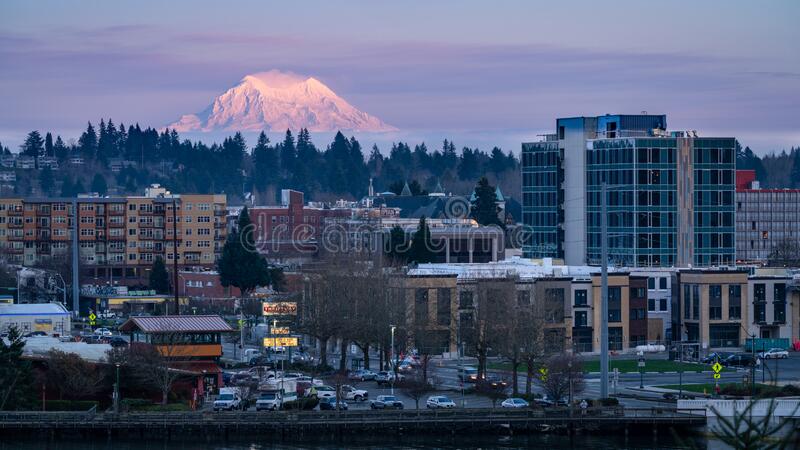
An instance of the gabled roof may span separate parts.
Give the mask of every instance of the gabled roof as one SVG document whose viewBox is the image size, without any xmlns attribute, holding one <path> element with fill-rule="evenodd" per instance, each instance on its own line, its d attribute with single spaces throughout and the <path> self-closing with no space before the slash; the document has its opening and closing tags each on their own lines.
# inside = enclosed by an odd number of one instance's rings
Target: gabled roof
<svg viewBox="0 0 800 450">
<path fill-rule="evenodd" d="M 145 333 L 174 333 L 211 332 L 228 332 L 233 331 L 232 327 L 220 316 L 216 315 L 196 315 L 176 316 L 136 316 L 129 319 L 119 327 L 120 331 L 128 332 L 137 329 Z"/>
</svg>

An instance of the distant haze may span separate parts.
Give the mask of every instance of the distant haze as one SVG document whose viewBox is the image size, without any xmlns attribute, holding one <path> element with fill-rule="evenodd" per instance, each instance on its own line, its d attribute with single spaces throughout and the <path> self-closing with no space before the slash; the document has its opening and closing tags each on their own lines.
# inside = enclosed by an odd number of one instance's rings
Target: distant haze
<svg viewBox="0 0 800 450">
<path fill-rule="evenodd" d="M 589 0 L 554 2 L 453 0 L 393 2 L 311 0 L 294 4 L 243 0 L 234 3 L 205 1 L 80 2 L 5 0 L 0 8 L 0 142 L 15 149 L 29 130 L 37 129 L 76 139 L 88 122 L 111 117 L 115 123 L 160 127 L 183 120 L 182 129 L 233 129 L 232 117 L 242 117 L 248 131 L 273 112 L 252 106 L 242 115 L 221 115 L 209 124 L 204 112 L 219 97 L 249 75 L 273 69 L 313 78 L 353 108 L 353 114 L 334 115 L 296 109 L 286 117 L 267 120 L 273 130 L 313 117 L 323 129 L 345 123 L 367 148 L 373 139 L 367 130 L 381 129 L 374 142 L 400 140 L 434 142 L 446 137 L 459 145 L 519 151 L 520 142 L 554 130 L 555 117 L 625 113 L 667 114 L 669 129 L 696 130 L 702 136 L 733 136 L 759 153 L 800 145 L 800 51 L 799 2 L 792 0 L 761 2 L 719 0 L 658 3 L 624 0 L 605 6 Z M 330 142 L 320 135 L 317 145 Z M 286 84 L 298 81 L 288 75 Z"/>
</svg>

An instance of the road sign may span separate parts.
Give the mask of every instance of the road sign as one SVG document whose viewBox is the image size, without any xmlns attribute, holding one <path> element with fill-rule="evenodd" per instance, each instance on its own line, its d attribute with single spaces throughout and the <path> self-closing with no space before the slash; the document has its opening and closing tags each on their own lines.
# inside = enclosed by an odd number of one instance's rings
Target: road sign
<svg viewBox="0 0 800 450">
<path fill-rule="evenodd" d="M 641 358 L 638 362 L 638 367 L 640 368 L 644 368 L 645 366 L 645 361 L 642 359 Z"/>
<path fill-rule="evenodd" d="M 297 315 L 297 303 L 291 302 L 262 302 L 262 315 L 266 316 L 279 315 Z"/>
<path fill-rule="evenodd" d="M 539 369 L 540 376 L 540 380 L 544 382 L 545 381 L 547 380 L 548 369 L 544 367 L 543 367 Z"/>
<path fill-rule="evenodd" d="M 263 347 L 295 347 L 299 346 L 299 339 L 296 337 L 287 336 L 285 337 L 265 337 L 263 340 Z"/>
<path fill-rule="evenodd" d="M 716 373 L 718 374 L 721 370 L 723 368 L 721 364 L 718 362 L 716 362 L 716 363 L 712 365 L 712 370 Z"/>
<path fill-rule="evenodd" d="M 272 327 L 271 332 L 271 334 L 276 335 L 286 335 L 290 334 L 290 329 L 287 327 Z"/>
<path fill-rule="evenodd" d="M 92 325 L 92 326 L 96 324 L 96 319 L 97 317 L 93 312 L 88 315 L 90 325 Z"/>
<path fill-rule="evenodd" d="M 714 373 L 713 376 L 714 379 L 719 379 L 721 378 L 721 374 L 719 373 Z"/>
<path fill-rule="evenodd" d="M 245 320 L 243 319 L 239 319 L 238 322 L 238 324 L 240 328 L 244 326 L 245 322 Z"/>
</svg>

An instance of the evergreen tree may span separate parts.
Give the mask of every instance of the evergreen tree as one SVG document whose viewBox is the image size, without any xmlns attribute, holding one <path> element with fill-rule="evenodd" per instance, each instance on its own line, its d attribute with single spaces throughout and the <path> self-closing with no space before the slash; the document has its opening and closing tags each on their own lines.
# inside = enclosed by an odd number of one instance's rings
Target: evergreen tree
<svg viewBox="0 0 800 450">
<path fill-rule="evenodd" d="M 27 136 L 24 142 L 21 147 L 21 151 L 23 155 L 29 156 L 36 157 L 40 156 L 43 152 L 44 148 L 44 141 L 41 136 L 39 132 L 35 130 L 30 132 Z"/>
<path fill-rule="evenodd" d="M 61 162 L 67 159 L 69 155 L 69 150 L 59 135 L 57 137 L 53 147 L 54 156 L 57 157 Z"/>
<path fill-rule="evenodd" d="M 82 156 L 89 161 L 94 160 L 97 152 L 98 138 L 93 126 L 89 121 L 86 131 L 79 137 L 78 146 Z"/>
<path fill-rule="evenodd" d="M 430 230 L 426 222 L 425 216 L 422 216 L 419 221 L 418 227 L 413 236 L 408 253 L 408 261 L 419 264 L 424 263 L 429 263 L 433 261 L 435 256 L 433 243 L 431 239 Z"/>
<path fill-rule="evenodd" d="M 170 291 L 169 275 L 162 257 L 158 255 L 152 266 L 149 277 L 149 286 L 151 290 L 155 290 L 159 294 L 168 294 Z"/>
<path fill-rule="evenodd" d="M 35 395 L 33 388 L 34 378 L 30 361 L 22 358 L 25 342 L 17 327 L 13 326 L 8 331 L 6 339 L 0 339 L 0 411 L 7 410 L 25 410 L 33 406 Z"/>
<path fill-rule="evenodd" d="M 47 196 L 51 195 L 52 192 L 55 186 L 55 183 L 52 171 L 49 166 L 42 169 L 39 173 L 39 180 L 40 188 L 43 194 Z"/>
<path fill-rule="evenodd" d="M 481 177 L 475 189 L 475 198 L 472 202 L 471 209 L 471 217 L 475 219 L 479 224 L 484 226 L 495 225 L 503 227 L 504 225 L 498 217 L 499 209 L 497 203 L 496 188 L 490 185 L 486 177 Z"/>
<path fill-rule="evenodd" d="M 83 183 L 80 179 L 76 179 L 75 183 L 73 184 L 72 189 L 73 193 L 72 196 L 76 196 L 78 195 L 86 192 L 86 190 Z"/>
<path fill-rule="evenodd" d="M 269 145 L 269 139 L 263 130 L 259 136 L 252 153 L 254 170 L 251 176 L 252 183 L 255 189 L 259 191 L 265 191 L 269 184 L 274 184 L 278 178 L 279 165 L 277 156 L 273 147 Z"/>
<path fill-rule="evenodd" d="M 254 239 L 252 225 L 246 206 L 241 212 L 239 216 L 236 230 L 230 234 L 223 248 L 222 255 L 218 263 L 218 268 L 221 284 L 226 287 L 234 286 L 240 289 L 243 297 L 248 296 L 257 286 L 266 286 L 270 284 L 270 268 L 264 259 L 258 252 Z"/>
<path fill-rule="evenodd" d="M 329 191 L 340 194 L 348 192 L 350 187 L 349 180 L 350 173 L 348 164 L 350 159 L 350 143 L 341 132 L 337 132 L 332 143 L 325 152 L 325 156 L 327 176 L 327 184 Z"/>
<path fill-rule="evenodd" d="M 96 173 L 93 178 L 91 185 L 91 191 L 96 192 L 102 196 L 106 195 L 108 188 L 106 180 L 104 176 L 100 173 Z"/>
<path fill-rule="evenodd" d="M 73 183 L 70 178 L 71 177 L 66 176 L 63 180 L 61 190 L 60 197 L 71 197 L 75 196 L 74 193 L 74 187 Z"/>
<path fill-rule="evenodd" d="M 408 245 L 405 231 L 398 224 L 391 228 L 389 233 L 387 245 L 384 249 L 384 253 L 394 262 L 401 263 L 405 263 L 407 257 Z"/>
<path fill-rule="evenodd" d="M 380 177 L 382 174 L 382 170 L 384 162 L 384 158 L 376 144 L 373 144 L 372 148 L 367 165 L 369 172 L 374 178 Z"/>
<path fill-rule="evenodd" d="M 47 132 L 45 137 L 44 150 L 45 156 L 52 157 L 54 156 L 54 152 L 53 139 L 51 132 Z"/>
<path fill-rule="evenodd" d="M 296 159 L 296 150 L 293 136 L 291 130 L 287 129 L 283 143 L 280 146 L 280 155 L 279 153 L 280 161 L 281 171 L 286 179 L 288 179 L 294 171 Z"/>
</svg>

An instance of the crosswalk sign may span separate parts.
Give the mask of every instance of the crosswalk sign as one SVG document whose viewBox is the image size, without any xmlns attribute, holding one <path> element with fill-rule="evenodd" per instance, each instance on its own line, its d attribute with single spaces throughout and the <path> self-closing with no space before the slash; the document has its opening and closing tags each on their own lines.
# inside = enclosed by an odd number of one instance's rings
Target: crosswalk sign
<svg viewBox="0 0 800 450">
<path fill-rule="evenodd" d="M 713 366 L 712 364 L 712 369 L 715 373 L 719 373 L 721 371 L 722 367 L 720 363 L 718 362 L 716 362 Z"/>
<path fill-rule="evenodd" d="M 548 369 L 544 367 L 543 367 L 539 369 L 540 377 L 541 381 L 543 381 L 543 382 L 547 380 L 547 377 Z"/>
<path fill-rule="evenodd" d="M 93 313 L 90 313 L 88 317 L 90 322 L 90 325 L 95 325 L 97 316 L 92 312 Z"/>
</svg>

